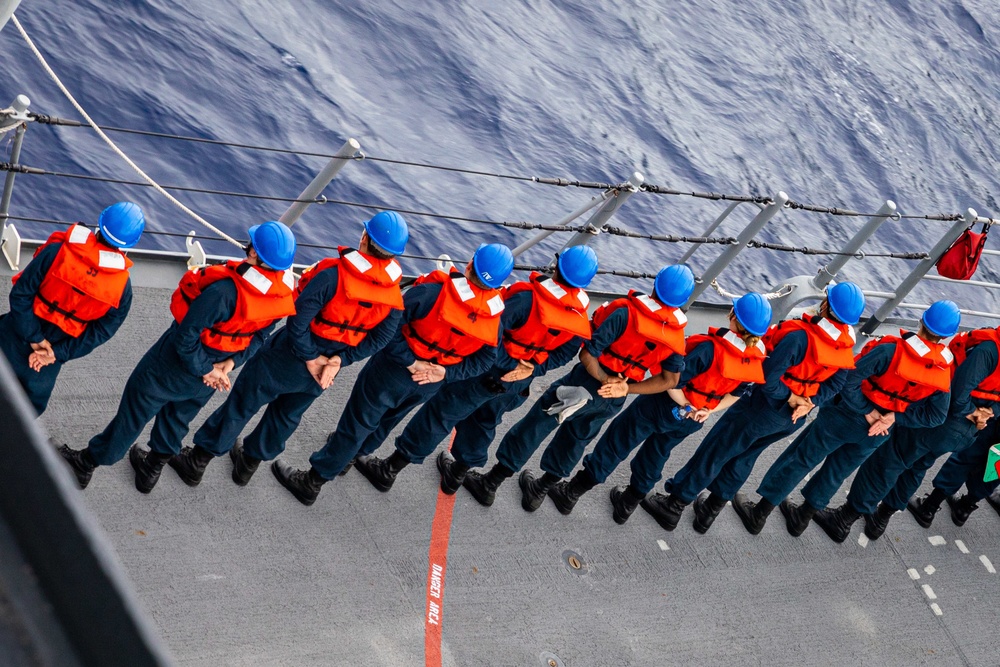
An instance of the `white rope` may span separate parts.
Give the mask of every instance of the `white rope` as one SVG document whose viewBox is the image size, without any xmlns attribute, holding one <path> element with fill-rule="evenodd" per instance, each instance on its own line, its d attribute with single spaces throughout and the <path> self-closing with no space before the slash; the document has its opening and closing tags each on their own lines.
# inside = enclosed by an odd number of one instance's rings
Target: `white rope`
<svg viewBox="0 0 1000 667">
<path fill-rule="evenodd" d="M 789 294 L 793 290 L 792 286 L 786 284 L 774 292 L 764 293 L 761 295 L 768 300 L 772 300 Z M 734 293 L 725 289 L 718 284 L 717 280 L 713 280 L 710 285 L 714 290 L 722 296 L 731 299 L 737 299 L 743 296 L 742 294 Z"/>
<path fill-rule="evenodd" d="M 49 65 L 42 54 L 30 38 L 16 16 L 12 14 L 11 19 L 18 30 L 46 72 L 66 97 L 90 126 L 118 156 L 122 158 L 144 180 L 172 203 L 196 221 L 229 242 L 243 249 L 244 244 L 231 237 L 210 223 L 166 191 L 134 162 L 103 132 L 69 91 Z"/>
</svg>

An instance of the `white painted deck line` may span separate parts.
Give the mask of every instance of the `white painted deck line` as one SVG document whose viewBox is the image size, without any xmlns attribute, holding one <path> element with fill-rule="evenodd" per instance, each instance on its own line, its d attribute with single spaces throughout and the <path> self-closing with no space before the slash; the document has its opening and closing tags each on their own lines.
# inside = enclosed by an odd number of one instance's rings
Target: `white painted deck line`
<svg viewBox="0 0 1000 667">
<path fill-rule="evenodd" d="M 920 579 L 920 575 L 918 571 L 914 568 L 908 568 L 907 573 L 913 581 L 914 580 L 918 580 Z"/>
<path fill-rule="evenodd" d="M 996 570 L 993 565 L 989 558 L 985 555 L 981 555 L 980 559 L 990 574 L 995 574 Z"/>
<path fill-rule="evenodd" d="M 928 575 L 929 575 L 933 574 L 936 570 L 933 565 L 928 565 L 924 568 L 924 572 Z"/>
<path fill-rule="evenodd" d="M 938 535 L 928 537 L 929 544 L 936 546 L 940 546 L 946 544 L 947 540 L 942 536 Z"/>
<path fill-rule="evenodd" d="M 862 548 L 866 548 L 869 543 L 869 538 L 862 532 L 859 537 L 858 543 Z"/>
<path fill-rule="evenodd" d="M 935 600 L 938 598 L 930 585 L 924 584 L 923 583 L 922 588 L 926 596 L 931 600 Z"/>
<path fill-rule="evenodd" d="M 955 544 L 962 553 L 967 554 L 971 552 L 962 540 L 955 540 Z"/>
<path fill-rule="evenodd" d="M 935 615 L 939 616 L 943 615 L 943 613 L 940 607 L 937 603 L 933 603 L 929 606 L 933 611 Z"/>
<path fill-rule="evenodd" d="M 657 539 L 657 543 L 659 547 L 662 551 L 667 551 L 670 549 L 667 543 L 662 539 Z"/>
</svg>

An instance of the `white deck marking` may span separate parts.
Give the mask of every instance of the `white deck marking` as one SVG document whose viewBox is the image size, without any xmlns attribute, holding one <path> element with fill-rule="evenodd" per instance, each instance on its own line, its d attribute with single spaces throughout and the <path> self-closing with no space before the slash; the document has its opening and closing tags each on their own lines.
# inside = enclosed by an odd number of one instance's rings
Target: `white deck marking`
<svg viewBox="0 0 1000 667">
<path fill-rule="evenodd" d="M 936 601 L 937 597 L 932 588 L 926 584 L 922 584 L 922 588 L 928 599 Z"/>
<path fill-rule="evenodd" d="M 924 572 L 928 575 L 932 575 L 936 570 L 933 565 L 929 565 L 924 568 Z"/>
<path fill-rule="evenodd" d="M 804 481 L 809 481 L 811 477 L 811 473 L 807 473 L 804 478 Z"/>
<path fill-rule="evenodd" d="M 662 539 L 657 539 L 657 543 L 659 547 L 662 551 L 668 551 L 669 547 L 667 543 Z"/>
<path fill-rule="evenodd" d="M 967 555 L 970 551 L 962 540 L 955 540 L 955 544 L 962 553 Z"/>
<path fill-rule="evenodd" d="M 226 578 L 222 575 L 212 574 L 207 574 L 205 575 L 200 575 L 196 577 L 196 581 L 209 581 L 220 580 Z"/>
<path fill-rule="evenodd" d="M 938 535 L 928 537 L 930 544 L 936 546 L 940 546 L 946 544 L 947 540 L 942 536 Z"/>
<path fill-rule="evenodd" d="M 985 555 L 981 555 L 980 559 L 990 574 L 995 574 L 996 570 L 993 565 L 989 558 Z"/>
<path fill-rule="evenodd" d="M 930 606 L 933 611 L 935 615 L 939 616 L 943 615 L 943 613 L 941 609 L 937 603 L 932 603 Z"/>
<path fill-rule="evenodd" d="M 862 532 L 859 536 L 858 540 L 858 544 L 863 548 L 867 547 L 869 543 L 869 538 Z"/>
<path fill-rule="evenodd" d="M 911 568 L 907 570 L 907 574 L 909 575 L 912 580 L 918 580 L 920 579 L 920 575 L 918 571 L 914 568 Z"/>
</svg>

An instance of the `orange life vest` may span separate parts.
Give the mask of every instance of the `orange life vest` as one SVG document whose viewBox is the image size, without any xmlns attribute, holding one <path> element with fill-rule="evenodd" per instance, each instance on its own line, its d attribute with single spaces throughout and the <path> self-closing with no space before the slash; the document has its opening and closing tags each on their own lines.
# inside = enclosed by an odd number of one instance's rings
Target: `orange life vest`
<svg viewBox="0 0 1000 667">
<path fill-rule="evenodd" d="M 730 330 L 710 328 L 707 335 L 695 335 L 687 339 L 686 352 L 689 353 L 702 342 L 711 342 L 713 346 L 713 360 L 711 366 L 704 372 L 693 377 L 682 389 L 685 396 L 695 409 L 714 409 L 720 402 L 722 398 L 736 389 L 741 383 L 763 383 L 765 379 L 763 371 L 763 362 L 766 357 L 766 348 L 762 341 L 748 347 L 740 337 Z"/>
<path fill-rule="evenodd" d="M 529 315 L 524 325 L 516 329 L 505 329 L 503 336 L 503 345 L 509 356 L 514 359 L 530 361 L 537 364 L 544 363 L 551 352 L 576 336 L 589 340 L 591 336 L 591 328 L 588 313 L 589 298 L 584 290 L 561 285 L 539 273 L 532 273 L 528 282 L 518 282 L 502 291 L 505 300 L 514 294 L 529 291 L 533 294 L 532 304 Z"/>
<path fill-rule="evenodd" d="M 94 234 L 82 224 L 75 224 L 68 229 L 51 234 L 45 243 L 35 251 L 35 255 L 53 243 L 62 243 L 35 296 L 33 310 L 36 316 L 55 325 L 71 337 L 80 337 L 90 322 L 100 319 L 112 308 L 118 307 L 129 278 L 129 269 L 133 264 L 120 250 L 99 242 Z M 16 284 L 20 277 L 20 272 L 11 279 Z"/>
<path fill-rule="evenodd" d="M 888 368 L 883 374 L 865 379 L 861 385 L 861 391 L 867 398 L 881 408 L 894 412 L 903 412 L 911 404 L 935 393 L 949 391 L 954 368 L 954 356 L 944 344 L 925 341 L 914 333 L 900 330 L 900 337 L 886 336 L 873 340 L 866 344 L 861 354 L 865 354 L 873 347 L 891 342 L 895 343 L 895 352 Z"/>
<path fill-rule="evenodd" d="M 233 316 L 228 320 L 217 323 L 201 332 L 200 339 L 203 344 L 215 350 L 227 352 L 238 352 L 248 348 L 255 333 L 267 327 L 277 320 L 295 314 L 293 288 L 294 275 L 289 271 L 278 271 L 262 266 L 253 266 L 244 261 L 232 260 L 223 264 L 206 267 L 185 273 L 172 296 L 170 310 L 178 324 L 182 322 L 188 311 L 191 303 L 211 284 L 227 278 L 232 279 L 237 291 L 237 303 Z"/>
<path fill-rule="evenodd" d="M 636 381 L 643 380 L 647 371 L 655 375 L 661 371 L 660 364 L 673 353 L 684 354 L 684 328 L 688 317 L 678 308 L 673 308 L 661 304 L 648 295 L 632 290 L 626 298 L 617 299 L 598 308 L 593 317 L 593 328 L 598 329 L 611 313 L 620 307 L 628 307 L 628 323 L 624 333 L 605 350 L 598 359 L 601 364 L 613 372 L 623 374 L 626 378 Z"/>
<path fill-rule="evenodd" d="M 957 335 L 951 341 L 949 348 L 954 355 L 956 366 L 961 365 L 965 360 L 970 349 L 985 341 L 993 341 L 1000 350 L 1000 330 L 995 329 L 979 329 Z M 969 394 L 973 397 L 993 401 L 1000 401 L 1000 364 L 994 371 L 979 383 L 977 387 Z"/>
<path fill-rule="evenodd" d="M 368 333 L 388 316 L 392 310 L 403 310 L 403 302 L 399 284 L 402 271 L 395 259 L 380 259 L 346 247 L 338 247 L 340 258 L 326 258 L 303 272 L 295 292 L 296 298 L 311 280 L 319 273 L 334 266 L 338 267 L 338 282 L 334 297 L 326 303 L 310 324 L 310 330 L 324 339 L 341 342 L 354 347 L 366 337 Z"/>
<path fill-rule="evenodd" d="M 842 369 L 850 369 L 855 367 L 853 349 L 856 342 L 856 336 L 852 326 L 821 317 L 804 314 L 801 319 L 783 321 L 772 329 L 765 335 L 764 342 L 769 352 L 773 350 L 784 337 L 793 331 L 805 331 L 808 341 L 807 350 L 801 362 L 787 369 L 780 379 L 789 387 L 793 394 L 804 397 L 812 397 L 818 394 L 820 384 Z"/>
<path fill-rule="evenodd" d="M 504 308 L 503 298 L 498 289 L 481 289 L 472 285 L 464 275 L 453 267 L 448 275 L 439 270 L 419 277 L 415 284 L 437 283 L 442 285 L 439 295 L 426 317 L 404 324 L 402 333 L 414 355 L 418 358 L 444 366 L 455 365 L 484 346 L 496 346 L 498 337 L 501 314 Z"/>
</svg>

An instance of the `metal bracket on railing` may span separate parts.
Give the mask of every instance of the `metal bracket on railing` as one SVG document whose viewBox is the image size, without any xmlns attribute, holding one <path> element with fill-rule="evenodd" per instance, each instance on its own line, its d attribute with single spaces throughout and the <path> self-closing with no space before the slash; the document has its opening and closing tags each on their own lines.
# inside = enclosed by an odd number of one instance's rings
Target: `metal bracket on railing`
<svg viewBox="0 0 1000 667">
<path fill-rule="evenodd" d="M 28 115 L 28 108 L 30 104 L 29 98 L 24 95 L 18 95 L 8 108 L 0 111 L 0 133 L 11 130 L 18 126 L 31 120 Z"/>
<path fill-rule="evenodd" d="M 645 179 L 641 172 L 633 172 L 628 181 L 615 192 L 615 196 L 608 199 L 587 221 L 584 226 L 586 231 L 575 233 L 563 246 L 560 251 L 573 246 L 587 244 L 604 229 L 608 222 L 633 194 L 640 191 L 641 186 Z"/>
<path fill-rule="evenodd" d="M 450 269 L 454 267 L 454 263 L 448 254 L 442 254 L 437 257 L 436 263 L 436 268 L 441 271 L 448 273 Z"/>
<path fill-rule="evenodd" d="M 0 239 L 0 246 L 10 268 L 14 271 L 19 271 L 20 258 L 22 239 L 13 224 L 3 226 L 2 239 Z"/>
<path fill-rule="evenodd" d="M 207 266 L 207 256 L 200 242 L 194 239 L 196 232 L 192 230 L 185 239 L 186 249 L 188 254 L 187 265 L 189 270 L 195 270 Z"/>
<path fill-rule="evenodd" d="M 320 202 L 316 202 L 323 191 L 330 183 L 337 174 L 360 150 L 360 143 L 351 137 L 343 145 L 336 154 L 300 194 L 297 201 L 289 206 L 279 219 L 279 221 L 289 226 L 293 225 L 311 203 L 326 203 L 325 198 Z"/>
</svg>

